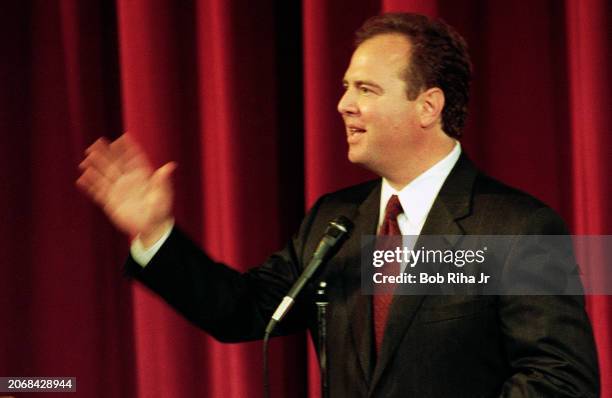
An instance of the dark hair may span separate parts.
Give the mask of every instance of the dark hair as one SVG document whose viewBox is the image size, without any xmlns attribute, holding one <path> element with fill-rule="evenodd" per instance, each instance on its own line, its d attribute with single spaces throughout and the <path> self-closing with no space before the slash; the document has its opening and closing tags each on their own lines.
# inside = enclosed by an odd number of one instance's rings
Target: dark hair
<svg viewBox="0 0 612 398">
<path fill-rule="evenodd" d="M 355 42 L 356 46 L 377 35 L 389 33 L 397 33 L 406 36 L 412 44 L 411 61 L 404 73 L 404 79 L 407 84 L 407 95 L 410 100 L 414 100 L 422 91 L 432 87 L 439 87 L 445 94 L 445 104 L 442 114 L 442 129 L 448 135 L 455 138 L 460 136 L 467 116 L 467 106 L 469 98 L 469 88 L 471 77 L 471 64 L 465 40 L 451 27 L 441 20 L 433 20 L 426 16 L 412 13 L 388 13 L 373 17 L 367 20 L 355 34 Z"/>
</svg>

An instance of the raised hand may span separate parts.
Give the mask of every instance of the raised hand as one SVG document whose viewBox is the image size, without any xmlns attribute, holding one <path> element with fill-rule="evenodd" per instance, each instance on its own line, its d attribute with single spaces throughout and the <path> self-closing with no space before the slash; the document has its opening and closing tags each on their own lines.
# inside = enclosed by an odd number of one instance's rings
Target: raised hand
<svg viewBox="0 0 612 398">
<path fill-rule="evenodd" d="M 173 190 L 171 184 L 170 177 L 177 163 L 171 162 L 154 171 L 143 151 L 127 133 L 111 143 L 101 137 L 85 151 L 86 157 L 79 166 L 83 173 L 75 183 L 102 208 L 116 227 L 132 237 L 139 235 L 145 246 L 152 244 L 168 229 L 172 222 Z"/>
</svg>

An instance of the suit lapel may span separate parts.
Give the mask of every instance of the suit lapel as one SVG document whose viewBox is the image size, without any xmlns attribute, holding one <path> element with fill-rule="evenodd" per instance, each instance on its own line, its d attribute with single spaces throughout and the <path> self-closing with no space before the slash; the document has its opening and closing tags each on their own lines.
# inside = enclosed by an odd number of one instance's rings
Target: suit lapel
<svg viewBox="0 0 612 398">
<path fill-rule="evenodd" d="M 476 169 L 465 153 L 462 153 L 455 166 L 444 183 L 431 209 L 421 232 L 421 235 L 460 235 L 464 233 L 459 221 L 471 214 L 472 190 L 477 173 Z"/>
<path fill-rule="evenodd" d="M 443 185 L 428 215 L 420 235 L 445 235 L 451 247 L 456 243 L 458 236 L 464 233 L 458 221 L 470 214 L 470 208 L 472 188 L 477 171 L 466 155 L 462 154 Z M 383 341 L 370 386 L 370 394 L 373 391 L 405 335 L 418 310 L 426 296 L 420 295 L 396 295 L 389 311 L 388 323 Z M 371 323 L 371 303 L 369 313 Z M 415 248 L 419 245 L 418 240 Z"/>
</svg>

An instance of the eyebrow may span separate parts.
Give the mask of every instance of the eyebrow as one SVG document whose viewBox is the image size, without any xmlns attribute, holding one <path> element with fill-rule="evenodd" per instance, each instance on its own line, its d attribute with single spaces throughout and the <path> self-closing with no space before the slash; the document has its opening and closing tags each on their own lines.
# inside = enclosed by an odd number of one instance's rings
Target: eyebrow
<svg viewBox="0 0 612 398">
<path fill-rule="evenodd" d="M 357 87 L 365 85 L 373 87 L 381 91 L 384 91 L 382 87 L 372 81 L 366 80 L 357 80 L 352 83 Z M 343 85 L 347 85 L 350 83 L 345 79 L 342 80 Z"/>
</svg>

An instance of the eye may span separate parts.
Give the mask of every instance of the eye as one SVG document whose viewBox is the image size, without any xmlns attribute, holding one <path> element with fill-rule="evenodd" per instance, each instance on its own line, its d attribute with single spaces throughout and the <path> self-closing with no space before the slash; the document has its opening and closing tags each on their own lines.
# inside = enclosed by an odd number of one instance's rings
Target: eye
<svg viewBox="0 0 612 398">
<path fill-rule="evenodd" d="M 359 86 L 359 91 L 364 94 L 368 94 L 372 92 L 373 91 L 368 88 L 369 87 L 363 86 Z"/>
</svg>

